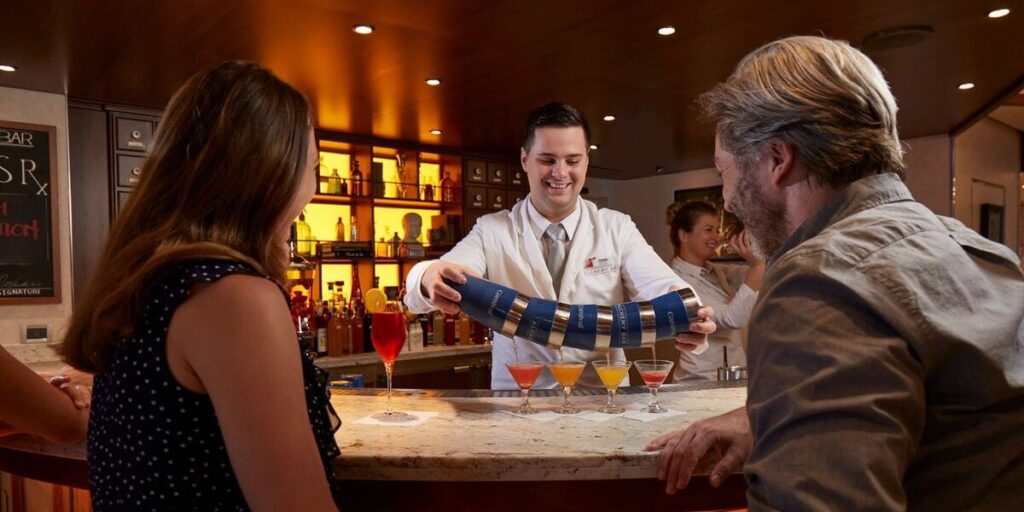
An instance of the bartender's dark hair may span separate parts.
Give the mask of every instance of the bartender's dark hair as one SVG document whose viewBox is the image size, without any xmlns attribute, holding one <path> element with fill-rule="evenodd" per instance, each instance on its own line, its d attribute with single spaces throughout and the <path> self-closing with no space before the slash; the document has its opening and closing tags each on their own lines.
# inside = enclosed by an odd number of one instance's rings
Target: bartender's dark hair
<svg viewBox="0 0 1024 512">
<path fill-rule="evenodd" d="M 535 132 L 538 128 L 551 127 L 580 127 L 584 130 L 585 142 L 589 152 L 590 137 L 591 137 L 589 125 L 583 114 L 575 108 L 565 103 L 553 102 L 540 107 L 532 111 L 529 116 L 525 127 L 522 139 L 522 149 L 528 153 L 532 147 L 535 137 Z"/>
<path fill-rule="evenodd" d="M 670 230 L 670 240 L 678 253 L 681 242 L 679 236 L 680 229 L 688 233 L 692 231 L 696 222 L 700 216 L 706 214 L 716 217 L 719 212 L 711 205 L 701 201 L 691 201 L 677 210 L 672 220 Z"/>
<path fill-rule="evenodd" d="M 188 259 L 209 258 L 242 261 L 283 283 L 288 258 L 279 233 L 291 219 L 283 219 L 298 193 L 306 163 L 311 123 L 311 108 L 303 95 L 268 70 L 253 63 L 230 60 L 192 77 L 172 96 L 155 137 L 151 154 L 142 165 L 141 180 L 114 223 L 84 299 L 75 306 L 61 352 L 68 364 L 85 371 L 96 372 L 105 370 L 119 344 L 130 338 L 143 312 L 149 291 L 175 264 Z"/>
</svg>

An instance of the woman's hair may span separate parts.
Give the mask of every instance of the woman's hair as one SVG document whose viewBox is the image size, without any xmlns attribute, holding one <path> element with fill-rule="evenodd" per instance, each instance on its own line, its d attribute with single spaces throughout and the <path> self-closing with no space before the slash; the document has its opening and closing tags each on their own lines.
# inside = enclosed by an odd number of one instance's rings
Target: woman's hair
<svg viewBox="0 0 1024 512">
<path fill-rule="evenodd" d="M 680 247 L 681 242 L 679 236 L 680 229 L 688 233 L 692 231 L 698 219 L 705 214 L 717 217 L 718 213 L 716 209 L 711 205 L 707 203 L 699 201 L 691 201 L 676 210 L 670 225 L 670 239 L 677 253 Z"/>
<path fill-rule="evenodd" d="M 771 144 L 781 142 L 792 145 L 805 162 L 809 173 L 821 183 L 835 187 L 847 184 L 869 175 L 887 173 L 904 174 L 903 151 L 897 132 L 896 102 L 880 70 L 868 57 L 845 42 L 810 36 L 784 38 L 767 44 L 745 56 L 726 81 L 715 86 L 698 100 L 706 116 L 714 123 L 722 146 L 736 156 L 742 170 L 747 167 Z"/>
<path fill-rule="evenodd" d="M 287 220 L 283 218 L 298 191 L 307 157 L 311 119 L 310 107 L 303 95 L 265 69 L 251 62 L 229 61 L 190 78 L 172 97 L 155 137 L 152 153 L 143 164 L 140 182 L 110 231 L 95 275 L 82 301 L 75 307 L 61 351 L 68 364 L 86 371 L 104 371 L 120 341 L 131 335 L 142 314 L 144 303 L 151 287 L 177 263 L 187 259 L 207 258 L 240 260 L 283 283 L 287 254 L 277 231 Z"/>
</svg>

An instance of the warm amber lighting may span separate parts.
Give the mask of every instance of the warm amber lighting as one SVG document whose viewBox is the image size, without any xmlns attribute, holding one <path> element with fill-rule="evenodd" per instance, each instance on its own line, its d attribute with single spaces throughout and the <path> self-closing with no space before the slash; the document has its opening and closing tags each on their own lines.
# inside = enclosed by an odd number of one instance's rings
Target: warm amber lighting
<svg viewBox="0 0 1024 512">
<path fill-rule="evenodd" d="M 961 83 L 958 87 L 959 90 L 969 90 L 974 88 L 975 84 L 970 82 Z"/>
<path fill-rule="evenodd" d="M 425 80 L 425 84 L 432 86 L 437 86 L 441 84 L 441 80 L 437 78 L 429 78 Z"/>
<path fill-rule="evenodd" d="M 0 71 L 7 72 L 14 72 L 18 69 L 16 67 L 12 65 L 11 65 L 4 64 L 0 65 Z"/>
<path fill-rule="evenodd" d="M 356 33 L 362 35 L 366 35 L 371 34 L 374 30 L 374 26 L 367 24 L 358 24 L 354 25 L 352 30 Z"/>
<path fill-rule="evenodd" d="M 613 121 L 617 118 L 613 115 L 608 114 L 610 115 L 605 115 L 603 116 L 603 120 L 609 122 Z"/>
<path fill-rule="evenodd" d="M 599 146 L 595 144 L 592 144 L 588 147 L 592 150 L 596 150 L 600 147 Z"/>
<path fill-rule="evenodd" d="M 662 35 L 663 36 L 668 36 L 673 34 L 677 31 L 674 27 L 670 26 L 666 26 L 658 29 L 658 34 Z"/>
<path fill-rule="evenodd" d="M 432 129 L 428 132 L 432 135 L 440 135 L 442 134 L 442 130 L 438 129 Z"/>
<path fill-rule="evenodd" d="M 993 10 L 988 13 L 988 17 L 993 19 L 1005 17 L 1010 13 L 1010 9 L 1006 8 L 1002 8 Z"/>
</svg>

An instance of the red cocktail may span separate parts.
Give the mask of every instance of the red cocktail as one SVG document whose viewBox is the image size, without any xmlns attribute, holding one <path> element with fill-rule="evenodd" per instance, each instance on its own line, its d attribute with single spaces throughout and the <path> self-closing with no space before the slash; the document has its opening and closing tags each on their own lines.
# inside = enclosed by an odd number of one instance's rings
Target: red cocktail
<svg viewBox="0 0 1024 512">
<path fill-rule="evenodd" d="M 641 360 L 632 362 L 640 374 L 642 379 L 647 385 L 651 394 L 648 405 L 644 410 L 649 413 L 663 413 L 668 411 L 658 404 L 657 395 L 657 391 L 661 384 L 665 381 L 675 362 L 667 360 Z"/>
<path fill-rule="evenodd" d="M 530 390 L 543 369 L 543 365 L 539 363 L 526 362 L 522 363 L 506 363 L 506 367 L 521 390 L 522 394 L 522 401 L 520 406 L 515 412 L 521 414 L 533 414 L 537 412 L 529 403 L 528 399 Z"/>
<path fill-rule="evenodd" d="M 373 416 L 376 420 L 388 422 L 401 422 L 414 420 L 416 418 L 403 412 L 392 411 L 391 404 L 393 365 L 405 343 L 406 337 L 405 315 L 400 311 L 385 311 L 372 313 L 371 339 L 374 346 L 385 367 L 387 383 L 387 411 Z"/>
</svg>

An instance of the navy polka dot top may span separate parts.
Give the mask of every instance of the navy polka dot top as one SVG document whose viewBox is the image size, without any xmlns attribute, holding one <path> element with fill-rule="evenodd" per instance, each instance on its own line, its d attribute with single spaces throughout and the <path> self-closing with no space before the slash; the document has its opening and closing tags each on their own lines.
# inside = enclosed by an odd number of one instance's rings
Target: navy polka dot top
<svg viewBox="0 0 1024 512">
<path fill-rule="evenodd" d="M 191 285 L 202 282 L 208 283 L 234 273 L 261 275 L 245 264 L 220 259 L 182 262 L 155 285 L 147 300 L 143 317 L 132 336 L 122 340 L 106 370 L 95 377 L 87 444 L 91 498 L 96 511 L 131 510 L 175 510 L 232 511 L 249 509 L 232 468 L 211 399 L 205 394 L 196 393 L 181 386 L 173 376 L 165 358 L 168 327 L 176 308 L 188 298 Z M 308 414 L 326 474 L 336 497 L 337 485 L 332 472 L 332 462 L 340 453 L 333 436 L 340 423 L 329 404 L 325 373 L 303 355 L 302 362 Z"/>
</svg>

